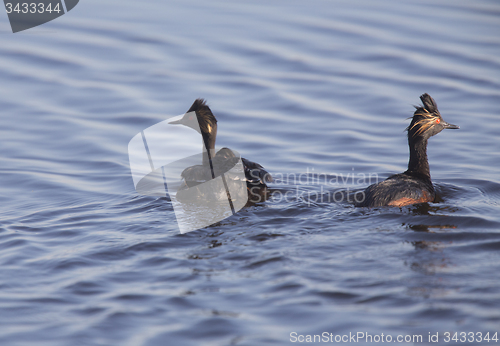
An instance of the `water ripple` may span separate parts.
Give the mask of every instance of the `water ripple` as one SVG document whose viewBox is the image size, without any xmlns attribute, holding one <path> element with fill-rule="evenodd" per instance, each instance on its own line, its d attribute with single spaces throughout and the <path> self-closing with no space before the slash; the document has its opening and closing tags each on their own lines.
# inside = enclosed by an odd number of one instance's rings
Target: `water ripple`
<svg viewBox="0 0 500 346">
<path fill-rule="evenodd" d="M 498 251 L 500 247 L 500 200 L 498 122 L 500 51 L 498 5 L 489 1 L 463 2 L 431 1 L 402 3 L 392 0 L 351 4 L 316 0 L 310 4 L 201 2 L 196 0 L 126 4 L 113 0 L 101 4 L 90 0 L 59 19 L 21 34 L 1 34 L 0 75 L 5 84 L 1 94 L 0 221 L 0 316 L 2 345 L 222 345 L 289 345 L 291 332 L 314 335 L 329 332 L 341 335 L 359 331 L 375 334 L 425 334 L 451 330 L 496 331 L 499 319 Z M 277 177 L 267 201 L 250 205 L 224 221 L 187 234 L 180 234 L 169 198 L 140 197 L 134 190 L 128 164 L 127 145 L 132 136 L 169 116 L 183 114 L 196 97 L 206 97 L 219 122 L 218 145 L 231 147 L 265 166 Z M 460 131 L 440 134 L 429 141 L 429 160 L 438 195 L 437 202 L 399 208 L 356 208 L 346 198 L 370 184 L 358 174 L 381 179 L 407 168 L 408 150 L 405 129 L 419 95 L 426 91 L 435 97 L 445 120 L 461 125 Z"/>
</svg>

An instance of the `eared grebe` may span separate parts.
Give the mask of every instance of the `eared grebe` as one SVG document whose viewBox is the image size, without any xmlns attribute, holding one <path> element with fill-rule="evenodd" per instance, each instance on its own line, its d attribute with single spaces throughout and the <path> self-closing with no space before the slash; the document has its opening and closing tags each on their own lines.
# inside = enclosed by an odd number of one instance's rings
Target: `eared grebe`
<svg viewBox="0 0 500 346">
<path fill-rule="evenodd" d="M 426 93 L 420 96 L 424 107 L 416 107 L 411 123 L 407 128 L 410 153 L 408 168 L 404 173 L 392 175 L 384 181 L 370 186 L 365 190 L 364 201 L 359 203 L 358 206 L 367 207 L 392 206 L 400 207 L 412 204 L 435 201 L 435 191 L 431 179 L 427 155 L 427 144 L 430 137 L 436 135 L 444 129 L 457 129 L 460 127 L 445 122 L 441 116 L 434 100 L 431 96 Z"/>
<path fill-rule="evenodd" d="M 222 174 L 228 169 L 232 167 L 239 161 L 233 151 L 228 148 L 222 148 L 215 154 L 215 145 L 217 133 L 217 121 L 211 110 L 203 99 L 196 99 L 193 104 L 183 117 L 179 120 L 170 122 L 172 124 L 181 124 L 192 128 L 201 133 L 204 146 L 207 151 L 203 156 L 203 164 L 189 167 L 184 170 L 181 175 L 188 187 L 194 186 L 200 182 L 214 178 Z M 253 188 L 265 188 L 267 182 L 273 182 L 273 178 L 260 164 L 241 158 L 245 175 L 247 186 L 249 190 Z M 195 118 L 192 112 L 196 114 Z"/>
</svg>

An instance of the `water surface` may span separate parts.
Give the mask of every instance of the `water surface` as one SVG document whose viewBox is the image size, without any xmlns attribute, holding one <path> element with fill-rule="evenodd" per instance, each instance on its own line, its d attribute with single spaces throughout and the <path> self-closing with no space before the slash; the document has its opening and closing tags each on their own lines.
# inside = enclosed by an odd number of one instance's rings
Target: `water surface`
<svg viewBox="0 0 500 346">
<path fill-rule="evenodd" d="M 158 1 L 141 2 L 85 0 L 62 18 L 25 32 L 12 34 L 5 14 L 0 17 L 0 173 L 0 345 L 291 345 L 290 333 L 342 335 L 359 332 L 390 335 L 424 335 L 438 332 L 443 344 L 445 332 L 500 332 L 499 252 L 500 248 L 500 150 L 498 112 L 500 96 L 500 7 L 496 1 L 380 1 L 246 2 Z M 136 194 L 128 165 L 127 143 L 136 133 L 169 117 L 186 112 L 196 97 L 205 97 L 219 120 L 218 145 L 234 148 L 247 158 L 259 162 L 279 178 L 271 185 L 272 197 L 210 227 L 180 235 L 169 200 Z M 404 129 L 422 92 L 434 97 L 445 120 L 461 126 L 460 130 L 444 131 L 429 141 L 430 171 L 439 194 L 439 202 L 401 208 L 358 209 L 348 203 L 320 200 L 327 192 L 367 187 L 362 175 L 383 178 L 406 169 L 409 154 Z M 339 182 L 328 184 L 314 176 L 320 173 Z"/>
</svg>

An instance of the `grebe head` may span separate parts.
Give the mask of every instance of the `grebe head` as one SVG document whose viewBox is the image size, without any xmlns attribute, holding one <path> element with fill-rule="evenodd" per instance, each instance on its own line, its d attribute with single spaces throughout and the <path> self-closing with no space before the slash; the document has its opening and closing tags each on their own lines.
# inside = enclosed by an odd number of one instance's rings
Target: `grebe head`
<svg viewBox="0 0 500 346">
<path fill-rule="evenodd" d="M 204 136 L 216 136 L 217 130 L 217 121 L 210 109 L 206 104 L 205 99 L 196 99 L 193 104 L 190 108 L 180 120 L 170 122 L 170 124 L 181 124 L 189 127 L 194 129 L 199 132 Z"/>
<path fill-rule="evenodd" d="M 416 109 L 413 116 L 411 124 L 407 128 L 409 141 L 420 139 L 427 139 L 439 133 L 444 129 L 459 129 L 459 126 L 445 122 L 440 114 L 435 101 L 429 94 L 426 93 L 420 96 L 423 106 L 415 106 Z"/>
</svg>

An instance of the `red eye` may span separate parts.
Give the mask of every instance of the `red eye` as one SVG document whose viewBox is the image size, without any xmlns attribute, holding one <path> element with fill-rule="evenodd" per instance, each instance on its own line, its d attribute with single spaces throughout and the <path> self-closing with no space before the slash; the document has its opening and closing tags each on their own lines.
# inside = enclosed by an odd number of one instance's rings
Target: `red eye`
<svg viewBox="0 0 500 346">
<path fill-rule="evenodd" d="M 440 119 L 438 117 L 438 120 L 437 118 L 435 122 L 438 124 L 440 123 Z"/>
<path fill-rule="evenodd" d="M 191 121 L 195 118 L 192 116 L 193 115 L 189 116 L 189 120 Z"/>
</svg>

